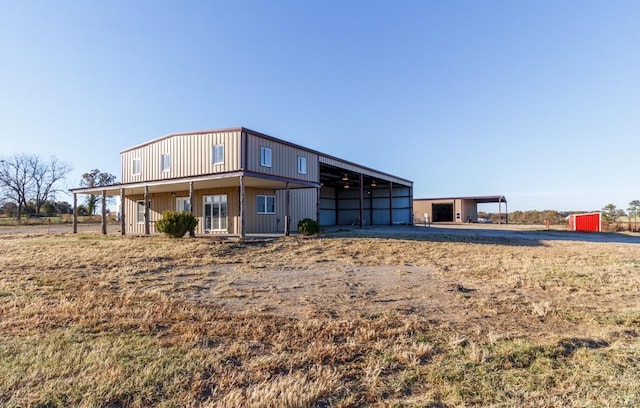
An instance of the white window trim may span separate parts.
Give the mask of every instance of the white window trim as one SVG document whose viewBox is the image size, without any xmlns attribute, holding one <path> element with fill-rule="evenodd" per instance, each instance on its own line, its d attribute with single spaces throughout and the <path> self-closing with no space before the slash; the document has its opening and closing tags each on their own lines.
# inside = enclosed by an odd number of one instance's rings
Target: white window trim
<svg viewBox="0 0 640 408">
<path fill-rule="evenodd" d="M 138 158 L 132 158 L 132 169 L 131 169 L 133 177 L 141 174 L 141 158 L 137 157 Z M 138 172 L 134 171 L 137 169 L 135 169 L 136 167 L 135 162 L 137 162 L 139 163 L 138 168 Z"/>
<path fill-rule="evenodd" d="M 298 156 L 298 174 L 307 174 L 307 158 L 303 156 Z M 304 164 L 304 169 L 301 168 L 301 163 L 303 162 Z"/>
<path fill-rule="evenodd" d="M 145 220 L 144 219 L 144 200 L 137 200 L 136 203 L 136 223 L 139 224 L 144 224 Z M 140 215 L 139 206 L 142 205 L 143 209 L 142 218 Z"/>
<path fill-rule="evenodd" d="M 169 172 L 171 169 L 171 154 L 169 153 L 164 153 L 162 154 L 161 155 L 161 172 Z M 168 157 L 168 167 L 166 168 L 164 168 L 164 158 L 167 157 Z"/>
<path fill-rule="evenodd" d="M 261 146 L 260 149 L 260 165 L 263 167 L 272 167 L 272 152 L 271 148 L 263 146 Z M 267 161 L 267 151 L 268 153 L 268 164 Z M 263 158 L 263 152 L 265 153 Z"/>
<path fill-rule="evenodd" d="M 256 196 L 256 213 L 260 215 L 271 215 L 276 214 L 276 210 L 275 195 L 268 195 L 260 194 Z M 273 208 L 274 208 L 273 212 L 267 212 L 268 202 L 268 198 L 271 198 L 273 201 Z M 263 208 L 259 208 L 258 205 L 259 197 L 265 197 L 264 206 Z"/>
<path fill-rule="evenodd" d="M 212 163 L 213 165 L 217 165 L 224 164 L 224 144 L 218 144 L 213 146 L 212 147 Z M 216 150 L 217 148 L 221 148 L 222 152 L 222 160 L 220 161 L 216 161 Z"/>
<path fill-rule="evenodd" d="M 188 197 L 176 197 L 176 211 L 179 212 L 187 212 L 189 211 L 185 211 L 184 208 L 184 203 L 189 203 L 189 207 L 191 207 L 190 201 L 190 197 L 186 196 Z M 179 203 L 182 203 L 183 205 L 181 206 L 180 207 Z"/>
</svg>

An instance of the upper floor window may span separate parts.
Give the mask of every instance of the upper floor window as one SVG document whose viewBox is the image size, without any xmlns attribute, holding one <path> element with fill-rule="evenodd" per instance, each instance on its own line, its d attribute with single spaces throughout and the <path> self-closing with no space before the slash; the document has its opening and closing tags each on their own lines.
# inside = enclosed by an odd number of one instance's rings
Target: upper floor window
<svg viewBox="0 0 640 408">
<path fill-rule="evenodd" d="M 301 174 L 307 174 L 307 161 L 306 157 L 299 156 L 298 159 L 298 173 Z"/>
<path fill-rule="evenodd" d="M 224 162 L 224 145 L 220 144 L 221 145 L 216 145 L 212 147 L 212 164 L 223 164 Z"/>
<path fill-rule="evenodd" d="M 171 168 L 171 155 L 169 154 L 162 154 L 161 157 L 161 171 L 169 171 Z"/>
<path fill-rule="evenodd" d="M 140 175 L 141 173 L 141 159 L 139 158 L 134 158 L 132 161 L 132 175 Z"/>
<path fill-rule="evenodd" d="M 275 214 L 275 196 L 257 195 L 257 214 Z"/>
<path fill-rule="evenodd" d="M 261 166 L 267 167 L 271 167 L 272 165 L 272 160 L 271 149 L 266 147 L 261 147 L 260 154 L 261 152 L 260 161 Z"/>
</svg>

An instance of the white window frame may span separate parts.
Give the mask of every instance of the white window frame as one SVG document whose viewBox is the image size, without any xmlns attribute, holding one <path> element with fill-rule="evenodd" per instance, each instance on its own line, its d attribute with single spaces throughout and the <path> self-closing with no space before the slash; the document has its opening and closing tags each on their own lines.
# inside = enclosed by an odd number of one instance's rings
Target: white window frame
<svg viewBox="0 0 640 408">
<path fill-rule="evenodd" d="M 161 154 L 161 171 L 164 172 L 169 172 L 171 169 L 171 154 L 167 153 L 163 153 L 165 154 Z"/>
<path fill-rule="evenodd" d="M 190 212 L 184 208 L 187 207 L 185 208 L 189 208 L 191 207 L 190 202 L 190 197 L 176 197 L 176 211 L 179 212 Z"/>
<path fill-rule="evenodd" d="M 140 175 L 141 173 L 141 158 L 133 158 L 132 161 L 132 175 L 135 176 Z"/>
<path fill-rule="evenodd" d="M 276 214 L 275 195 L 256 195 L 256 210 L 257 214 Z M 270 206 L 269 205 L 269 201 L 272 201 L 272 205 L 273 211 L 268 211 Z M 260 204 L 261 198 L 264 199 L 262 205 L 262 209 Z"/>
<path fill-rule="evenodd" d="M 145 221 L 144 218 L 145 211 L 144 200 L 139 200 L 137 201 L 136 202 L 136 220 L 137 224 L 144 224 Z M 142 208 L 142 213 L 141 211 Z"/>
<path fill-rule="evenodd" d="M 212 164 L 216 165 L 220 164 L 224 164 L 224 144 L 213 145 L 211 150 L 212 154 Z M 216 160 L 218 155 L 217 152 L 220 151 L 221 160 Z"/>
<path fill-rule="evenodd" d="M 260 165 L 264 167 L 272 167 L 272 153 L 271 148 L 270 148 L 262 146 L 260 148 Z"/>
<path fill-rule="evenodd" d="M 307 158 L 303 156 L 298 156 L 298 174 L 307 174 Z"/>
</svg>

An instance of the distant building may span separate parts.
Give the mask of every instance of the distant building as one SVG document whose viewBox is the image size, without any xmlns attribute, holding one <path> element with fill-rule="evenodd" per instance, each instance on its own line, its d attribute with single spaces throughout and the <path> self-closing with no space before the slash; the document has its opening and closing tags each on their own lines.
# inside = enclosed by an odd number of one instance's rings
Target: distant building
<svg viewBox="0 0 640 408">
<path fill-rule="evenodd" d="M 498 203 L 499 207 L 500 223 L 503 219 L 502 204 L 504 204 L 504 223 L 508 222 L 507 202 L 505 197 L 500 195 L 494 196 L 482 196 L 460 197 L 413 199 L 414 223 L 421 224 L 432 222 L 455 222 L 459 223 L 470 222 L 487 222 L 488 220 L 478 218 L 477 204 L 482 203 Z"/>
<path fill-rule="evenodd" d="M 286 220 L 294 231 L 299 220 L 306 218 L 317 219 L 321 225 L 379 225 L 410 224 L 412 220 L 412 181 L 328 155 L 248 129 L 235 128 L 171 134 L 121 151 L 121 183 L 104 187 L 72 189 L 75 203 L 77 194 L 97 194 L 121 197 L 121 233 L 149 234 L 155 232 L 155 222 L 167 210 L 192 212 L 199 220 L 197 233 L 217 233 L 243 236 L 247 233 L 284 233 Z"/>
</svg>

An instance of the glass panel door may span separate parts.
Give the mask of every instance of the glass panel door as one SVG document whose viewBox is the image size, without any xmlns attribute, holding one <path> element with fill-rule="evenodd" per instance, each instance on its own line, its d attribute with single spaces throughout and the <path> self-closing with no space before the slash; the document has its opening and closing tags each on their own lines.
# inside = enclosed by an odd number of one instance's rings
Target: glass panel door
<svg viewBox="0 0 640 408">
<path fill-rule="evenodd" d="M 227 231 L 227 194 L 221 195 L 204 196 L 204 232 L 221 231 Z"/>
</svg>

